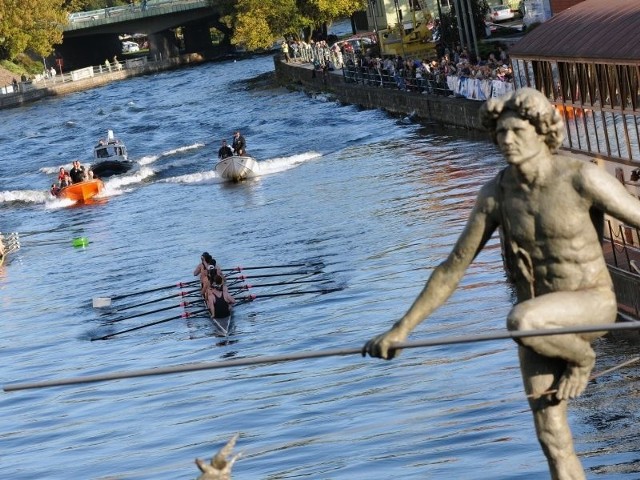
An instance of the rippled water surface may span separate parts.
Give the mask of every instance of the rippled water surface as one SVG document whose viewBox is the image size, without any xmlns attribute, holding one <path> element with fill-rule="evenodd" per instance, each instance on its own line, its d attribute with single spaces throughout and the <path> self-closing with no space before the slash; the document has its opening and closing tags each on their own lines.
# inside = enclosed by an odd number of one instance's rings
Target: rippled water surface
<svg viewBox="0 0 640 480">
<path fill-rule="evenodd" d="M 213 63 L 131 80 L 2 112 L 0 179 L 0 230 L 21 232 L 22 248 L 0 272 L 2 383 L 51 380 L 231 359 L 355 348 L 390 325 L 409 307 L 434 266 L 443 260 L 463 226 L 479 186 L 498 171 L 502 161 L 493 145 L 459 131 L 423 126 L 376 111 L 341 105 L 326 95 L 309 95 L 271 87 L 263 75 L 274 70 L 271 58 L 263 57 L 234 62 Z M 234 468 L 235 478 L 252 479 L 425 479 L 547 478 L 548 474 L 522 391 L 515 344 L 503 341 L 408 350 L 392 363 L 351 355 L 102 382 L 0 394 L 0 470 L 6 479 L 172 479 L 197 477 L 194 458 L 208 458 L 236 432 L 240 434 L 236 450 L 244 453 Z M 578 451 L 590 477 L 639 479 L 637 393 L 631 370 L 622 370 L 601 380 L 571 407 L 571 420 Z M 473 264 L 453 297 L 413 334 L 412 339 L 501 331 L 512 296 L 502 271 L 499 246 L 494 239 Z M 203 251 L 210 251 L 223 267 L 303 264 L 307 266 L 244 270 L 256 299 L 235 308 L 231 335 L 221 338 L 208 317 L 184 317 L 176 283 L 189 281 Z M 136 167 L 129 175 L 108 179 L 102 200 L 96 204 L 74 208 L 46 194 L 57 168 L 78 159 L 89 163 L 91 147 L 110 128 L 126 143 Z M 259 177 L 240 184 L 224 184 L 212 171 L 219 143 L 237 128 L 247 137 L 248 149 L 259 161 Z M 603 369 L 629 357 L 635 347 L 602 340 L 598 368 Z M 107 309 L 93 309 L 93 298 L 130 294 Z M 89 239 L 87 248 L 73 248 L 70 242 L 81 235 Z M 200 308 L 197 297 L 187 297 L 192 312 Z M 165 290 L 134 294 L 167 285 Z M 90 340 L 114 333 L 108 340 Z"/>
</svg>

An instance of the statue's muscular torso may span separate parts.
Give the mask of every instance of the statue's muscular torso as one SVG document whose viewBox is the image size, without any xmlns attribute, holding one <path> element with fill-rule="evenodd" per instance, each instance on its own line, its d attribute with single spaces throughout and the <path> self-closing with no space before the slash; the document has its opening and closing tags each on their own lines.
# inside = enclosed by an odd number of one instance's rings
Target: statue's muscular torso
<svg viewBox="0 0 640 480">
<path fill-rule="evenodd" d="M 611 280 L 605 263 L 599 238 L 589 213 L 591 205 L 589 197 L 584 191 L 579 170 L 584 164 L 578 160 L 556 157 L 552 181 L 528 185 L 515 178 L 513 170 L 510 166 L 492 182 L 494 200 L 492 214 L 502 226 L 506 254 L 511 257 L 509 264 L 516 267 L 511 273 L 514 277 L 520 301 L 536 296 L 556 291 L 574 291 L 593 288 L 612 288 Z M 557 167 L 562 161 L 562 168 Z"/>
</svg>

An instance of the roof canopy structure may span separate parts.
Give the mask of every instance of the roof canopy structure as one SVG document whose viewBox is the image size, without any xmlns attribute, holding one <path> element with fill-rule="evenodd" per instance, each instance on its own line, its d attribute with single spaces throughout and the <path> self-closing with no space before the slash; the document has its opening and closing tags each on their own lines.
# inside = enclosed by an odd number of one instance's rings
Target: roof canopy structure
<svg viewBox="0 0 640 480">
<path fill-rule="evenodd" d="M 535 59 L 570 59 L 574 61 L 581 60 L 600 63 L 625 63 L 640 64 L 640 0 L 586 0 L 561 12 L 534 29 L 511 48 L 510 53 L 513 57 Z"/>
<path fill-rule="evenodd" d="M 563 116 L 565 123 L 565 148 L 616 163 L 636 166 L 640 164 L 640 0 L 586 0 L 563 11 L 531 31 L 509 50 L 516 88 L 533 87 L 542 92 Z"/>
</svg>

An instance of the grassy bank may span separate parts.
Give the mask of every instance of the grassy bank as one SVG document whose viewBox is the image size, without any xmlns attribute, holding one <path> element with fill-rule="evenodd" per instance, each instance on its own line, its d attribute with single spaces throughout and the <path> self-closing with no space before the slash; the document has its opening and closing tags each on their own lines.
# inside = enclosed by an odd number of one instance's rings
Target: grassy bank
<svg viewBox="0 0 640 480">
<path fill-rule="evenodd" d="M 43 65 L 41 61 L 35 60 L 26 54 L 22 54 L 13 61 L 5 60 L 0 60 L 0 87 L 11 83 L 14 78 L 19 81 L 24 73 L 29 79 L 36 74 L 41 73 L 43 69 Z"/>
</svg>

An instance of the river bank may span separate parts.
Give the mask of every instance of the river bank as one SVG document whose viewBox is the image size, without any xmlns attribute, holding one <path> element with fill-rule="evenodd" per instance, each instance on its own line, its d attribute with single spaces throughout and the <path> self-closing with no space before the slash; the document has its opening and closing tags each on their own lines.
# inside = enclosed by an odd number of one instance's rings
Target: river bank
<svg viewBox="0 0 640 480">
<path fill-rule="evenodd" d="M 16 74 L 0 66 L 0 86 L 3 86 L 11 84 L 14 78 L 19 79 L 19 75 Z"/>
<path fill-rule="evenodd" d="M 323 91 L 333 94 L 343 103 L 356 105 L 370 109 L 381 109 L 394 114 L 399 114 L 442 125 L 454 126 L 475 131 L 485 131 L 479 120 L 478 112 L 483 102 L 464 98 L 444 96 L 384 88 L 356 83 L 346 82 L 341 70 L 326 72 L 314 69 L 312 64 L 283 62 L 277 54 L 274 59 L 276 81 L 280 84 L 292 88 L 298 87 L 306 91 Z"/>
<path fill-rule="evenodd" d="M 187 54 L 176 57 L 152 61 L 142 57 L 120 63 L 115 63 L 109 66 L 97 66 L 69 72 L 51 79 L 46 79 L 35 82 L 19 82 L 19 92 L 0 95 L 0 109 L 16 107 L 52 96 L 64 95 L 94 88 L 113 82 L 154 73 L 196 65 L 221 59 L 207 57 L 201 54 Z M 17 76 L 6 70 L 1 79 L 8 79 L 8 81 L 0 82 L 0 85 L 10 84 Z"/>
</svg>

